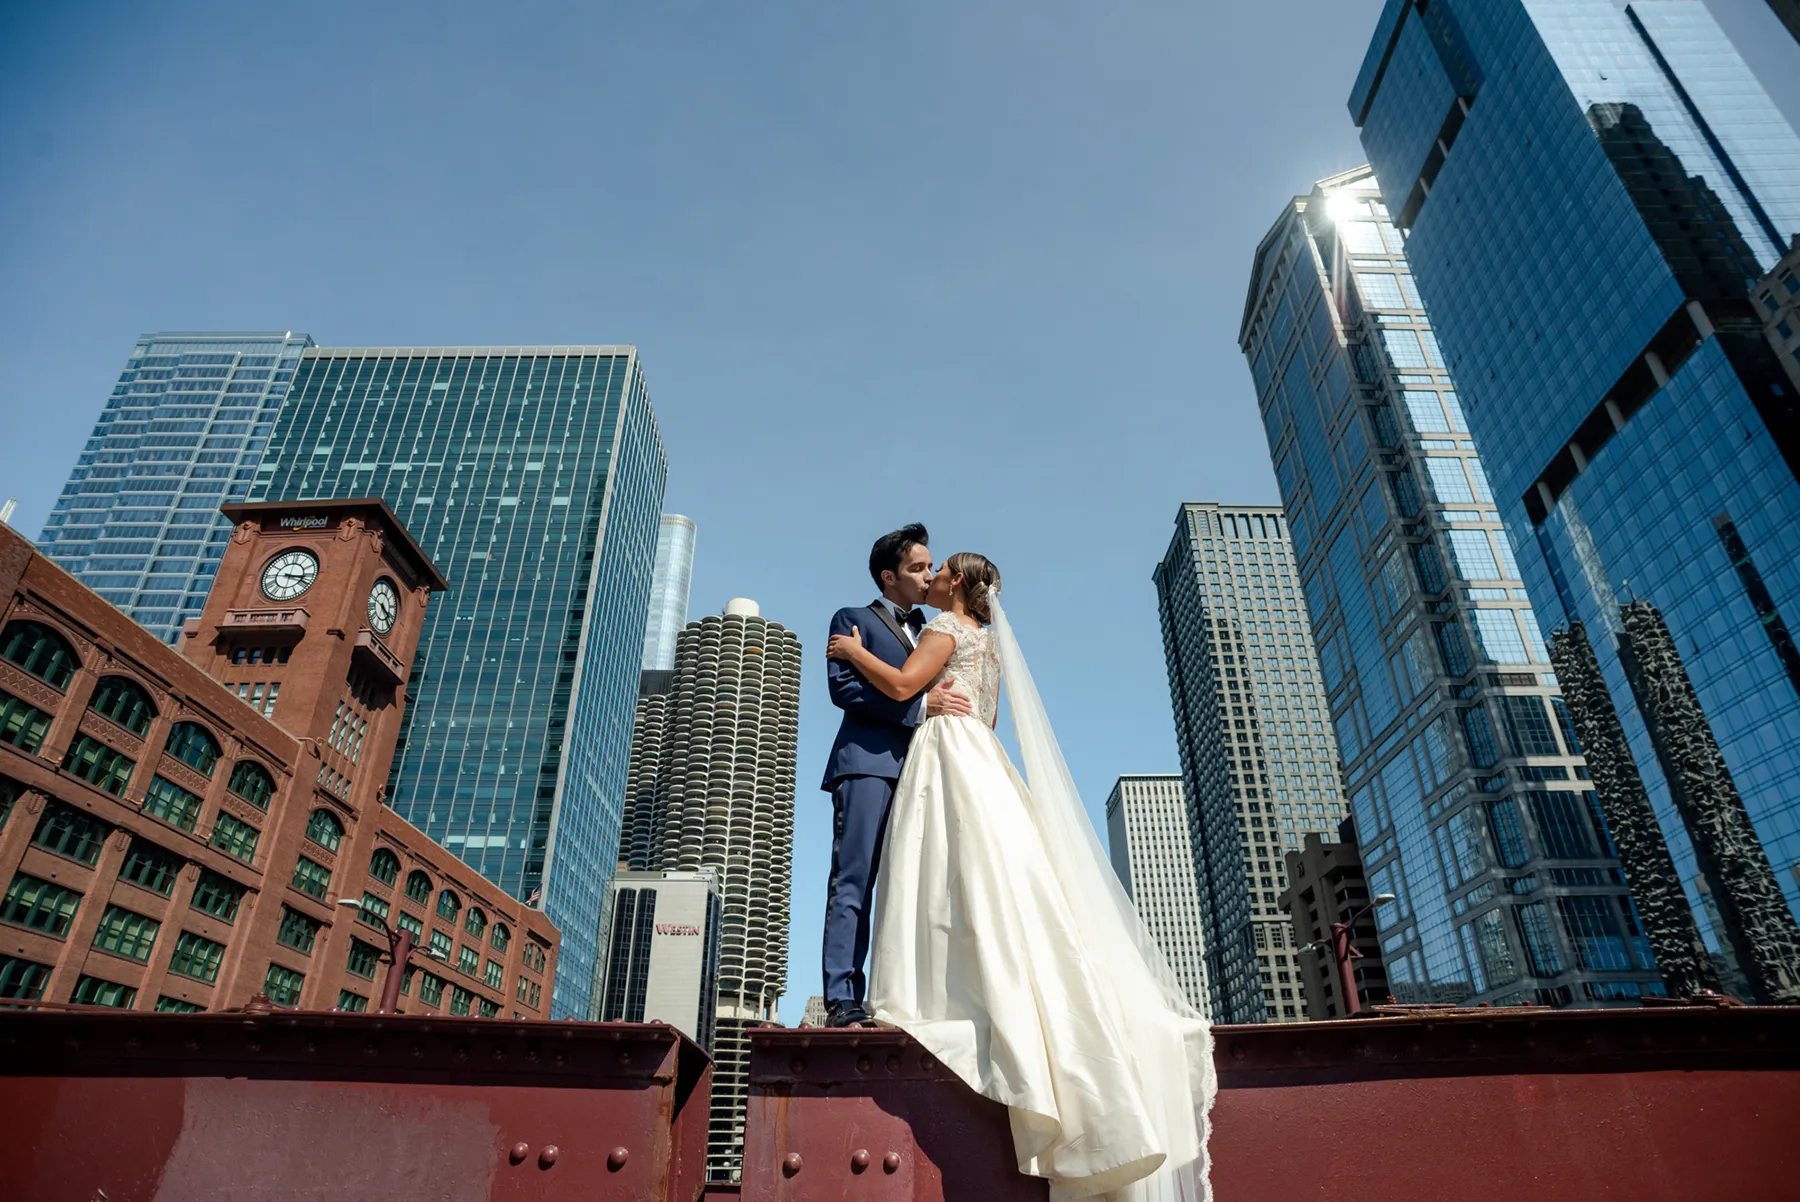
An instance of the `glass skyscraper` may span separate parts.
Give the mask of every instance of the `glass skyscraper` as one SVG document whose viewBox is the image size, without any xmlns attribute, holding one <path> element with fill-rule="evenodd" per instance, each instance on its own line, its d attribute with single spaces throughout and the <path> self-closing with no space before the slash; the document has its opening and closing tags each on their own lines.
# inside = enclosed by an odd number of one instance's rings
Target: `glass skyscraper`
<svg viewBox="0 0 1800 1202">
<path fill-rule="evenodd" d="M 1627 770 L 1640 776 L 1710 947 L 1766 981 L 1794 977 L 1791 950 L 1800 895 L 1800 682 L 1790 633 L 1800 618 L 1800 409 L 1748 296 L 1750 283 L 1772 267 L 1800 225 L 1800 142 L 1699 0 L 1388 0 L 1349 104 L 1405 245 L 1476 439 L 1544 632 L 1590 642 L 1601 681 L 1593 703 L 1621 728 Z M 1690 682 L 1702 726 L 1671 727 L 1648 687 L 1652 679 Z M 1755 833 L 1716 847 L 1694 815 L 1734 810 Z M 1780 890 L 1786 912 L 1748 928 L 1731 917 L 1741 901 Z M 1656 644 L 1654 674 L 1631 632 L 1632 622 Z"/>
<path fill-rule="evenodd" d="M 1370 894 L 1395 893 L 1396 903 L 1375 910 L 1390 987 L 1398 1001 L 1592 1004 L 1663 992 L 1647 937 L 1626 890 L 1612 842 L 1481 464 L 1402 247 L 1369 168 L 1327 179 L 1290 203 L 1257 249 L 1240 338 L 1253 375 L 1322 664 Z"/>
<path fill-rule="evenodd" d="M 1286 886 L 1284 853 L 1299 849 L 1306 832 L 1334 833 L 1345 812 L 1337 750 L 1285 518 L 1279 508 L 1184 504 L 1168 552 L 1154 571 L 1199 896 L 1208 996 L 1214 1022 L 1294 1021 L 1305 1018 L 1301 958 L 1278 896 Z"/>
<path fill-rule="evenodd" d="M 185 620 L 199 616 L 232 527 L 218 506 L 245 497 L 289 387 L 301 351 L 313 343 L 304 333 L 154 333 L 140 337 L 40 535 L 39 547 L 66 570 L 165 641 L 175 642 Z"/>
<path fill-rule="evenodd" d="M 615 868 L 652 571 L 666 476 L 664 452 L 636 352 L 627 346 L 549 347 L 315 349 L 306 353 L 253 491 L 254 500 L 378 495 L 390 505 L 452 585 L 429 614 L 409 692 L 408 724 L 389 784 L 388 804 L 487 877 L 519 898 L 539 900 L 563 934 L 552 1012 L 557 1018 L 590 1016 L 606 896 Z"/>
<path fill-rule="evenodd" d="M 687 622 L 696 535 L 695 523 L 688 517 L 670 514 L 662 516 L 657 542 L 650 604 L 645 638 L 642 668 L 648 672 L 668 672 L 674 669 L 678 636 Z"/>
</svg>

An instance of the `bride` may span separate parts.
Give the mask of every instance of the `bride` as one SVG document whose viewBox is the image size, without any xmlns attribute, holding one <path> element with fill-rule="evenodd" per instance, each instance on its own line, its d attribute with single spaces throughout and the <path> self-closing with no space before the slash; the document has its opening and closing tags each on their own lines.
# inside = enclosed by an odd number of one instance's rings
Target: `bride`
<svg viewBox="0 0 1800 1202">
<path fill-rule="evenodd" d="M 1205 1116 L 1216 1087 L 1208 1022 L 1190 1003 L 1114 875 L 1080 801 L 999 600 L 1000 573 L 984 556 L 963 552 L 950 558 L 934 577 L 925 603 L 942 611 L 927 625 L 904 666 L 896 669 L 863 648 L 858 630 L 830 638 L 827 657 L 846 660 L 884 694 L 903 701 L 944 680 L 973 701 L 975 714 L 926 718 L 911 742 L 890 809 L 881 889 L 875 911 L 869 993 L 877 1022 L 905 1030 L 972 1088 L 1008 1107 L 1019 1170 L 1049 1180 L 1051 1198 L 1198 1199 L 1206 1197 Z M 1003 673 L 1029 788 L 994 734 Z"/>
</svg>

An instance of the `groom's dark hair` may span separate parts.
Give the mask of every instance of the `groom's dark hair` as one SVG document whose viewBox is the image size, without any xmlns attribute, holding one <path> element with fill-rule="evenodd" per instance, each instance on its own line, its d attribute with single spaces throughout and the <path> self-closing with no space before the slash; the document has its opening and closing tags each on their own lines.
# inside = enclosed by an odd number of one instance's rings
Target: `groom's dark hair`
<svg viewBox="0 0 1800 1202">
<path fill-rule="evenodd" d="M 902 560 L 912 547 L 928 543 L 929 537 L 924 524 L 914 523 L 887 534 L 876 540 L 871 550 L 869 561 L 870 574 L 879 588 L 885 587 L 882 577 L 882 571 L 897 572 Z"/>
</svg>

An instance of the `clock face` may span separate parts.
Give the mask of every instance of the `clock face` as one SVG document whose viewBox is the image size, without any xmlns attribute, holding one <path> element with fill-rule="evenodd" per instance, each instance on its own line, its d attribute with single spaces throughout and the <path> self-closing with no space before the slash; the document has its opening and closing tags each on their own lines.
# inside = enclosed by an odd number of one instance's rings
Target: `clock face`
<svg viewBox="0 0 1800 1202">
<path fill-rule="evenodd" d="M 310 553 L 302 550 L 291 550 L 278 556 L 268 564 L 261 577 L 261 589 L 270 600 L 283 601 L 292 599 L 304 593 L 316 580 L 319 570 L 318 560 Z"/>
<path fill-rule="evenodd" d="M 391 582 L 384 578 L 375 583 L 368 598 L 367 611 L 372 626 L 379 633 L 384 635 L 390 632 L 395 623 L 398 606 L 397 591 Z"/>
</svg>

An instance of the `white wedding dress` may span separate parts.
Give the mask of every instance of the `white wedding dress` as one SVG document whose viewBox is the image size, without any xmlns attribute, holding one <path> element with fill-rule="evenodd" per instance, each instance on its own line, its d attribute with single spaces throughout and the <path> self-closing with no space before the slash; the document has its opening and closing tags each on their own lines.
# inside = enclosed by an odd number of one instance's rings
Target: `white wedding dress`
<svg viewBox="0 0 1800 1202">
<path fill-rule="evenodd" d="M 974 702 L 976 717 L 929 717 L 915 734 L 892 802 L 873 926 L 869 998 L 877 1022 L 905 1030 L 972 1088 L 1008 1107 L 1019 1171 L 1049 1179 L 1051 1199 L 1193 1200 L 1206 1198 L 1205 1118 L 1216 1088 L 1208 1023 L 1185 999 L 1167 963 L 1116 878 L 1075 791 L 998 599 L 993 627 L 977 628 L 943 613 L 925 627 L 954 637 L 956 646 L 941 676 Z M 1029 788 L 993 731 L 1003 668 Z"/>
</svg>

